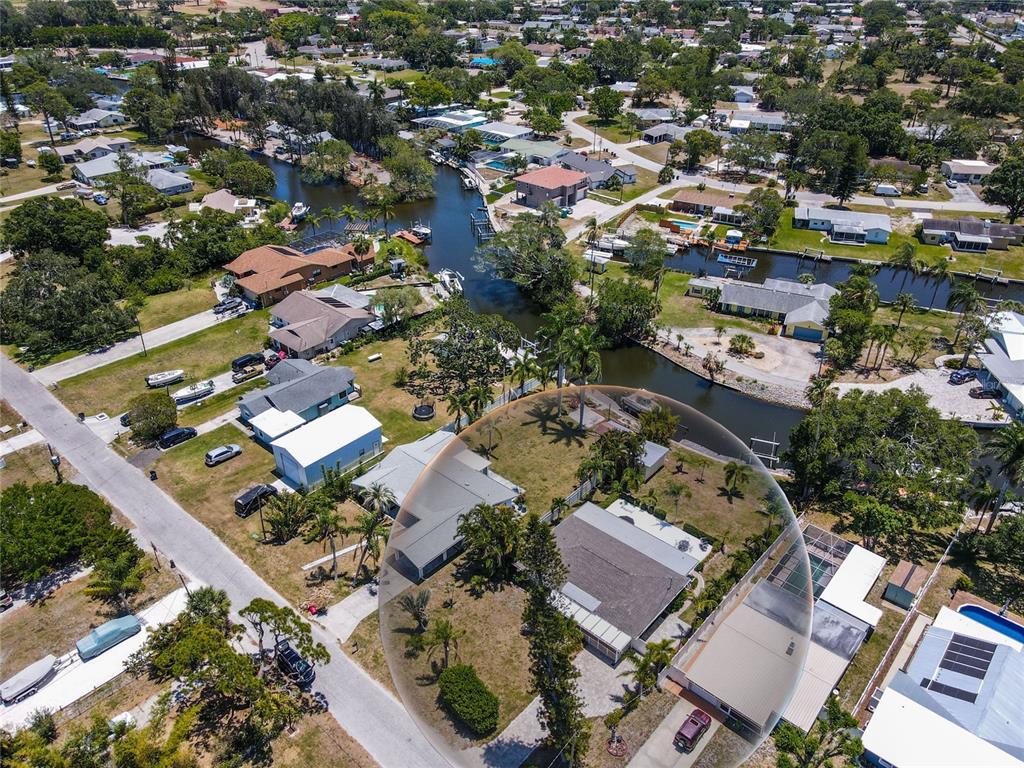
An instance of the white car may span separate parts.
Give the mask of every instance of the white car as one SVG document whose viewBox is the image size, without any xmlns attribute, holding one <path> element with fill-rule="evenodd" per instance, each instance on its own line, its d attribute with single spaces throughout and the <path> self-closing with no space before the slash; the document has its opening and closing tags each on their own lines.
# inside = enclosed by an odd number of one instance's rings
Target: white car
<svg viewBox="0 0 1024 768">
<path fill-rule="evenodd" d="M 236 444 L 230 444 L 217 447 L 209 451 L 205 457 L 205 463 L 207 467 L 212 467 L 238 456 L 241 452 L 240 446 Z"/>
<path fill-rule="evenodd" d="M 958 182 L 953 179 L 947 179 L 945 183 L 948 188 L 953 189 L 958 188 Z"/>
</svg>

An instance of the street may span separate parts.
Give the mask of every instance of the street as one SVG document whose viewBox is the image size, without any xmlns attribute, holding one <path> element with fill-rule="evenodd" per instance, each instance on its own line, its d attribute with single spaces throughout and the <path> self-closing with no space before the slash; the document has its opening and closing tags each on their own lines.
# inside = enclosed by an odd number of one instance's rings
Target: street
<svg viewBox="0 0 1024 768">
<path fill-rule="evenodd" d="M 0 362 L 0 371 L 5 399 L 79 471 L 79 479 L 107 499 L 137 526 L 133 532 L 146 549 L 152 543 L 175 560 L 178 567 L 196 580 L 226 590 L 236 611 L 255 597 L 263 597 L 283 605 L 287 602 L 209 531 L 138 470 L 129 465 L 87 427 L 81 424 L 47 391 L 45 385 L 5 357 Z M 314 624 L 314 637 L 330 649 L 332 661 L 318 669 L 317 688 L 325 694 L 335 719 L 383 766 L 446 768 L 447 764 L 422 736 L 400 703 L 339 650 L 337 639 Z"/>
</svg>

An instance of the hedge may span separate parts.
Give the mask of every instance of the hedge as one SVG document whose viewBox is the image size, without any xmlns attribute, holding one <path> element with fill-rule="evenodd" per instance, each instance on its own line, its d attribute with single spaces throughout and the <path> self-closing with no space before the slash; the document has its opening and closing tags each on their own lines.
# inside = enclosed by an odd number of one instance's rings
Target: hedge
<svg viewBox="0 0 1024 768">
<path fill-rule="evenodd" d="M 473 666 L 462 664 L 447 667 L 439 677 L 439 698 L 442 705 L 457 719 L 476 735 L 485 736 L 495 731 L 498 721 L 499 703 L 497 698 L 479 678 Z"/>
</svg>

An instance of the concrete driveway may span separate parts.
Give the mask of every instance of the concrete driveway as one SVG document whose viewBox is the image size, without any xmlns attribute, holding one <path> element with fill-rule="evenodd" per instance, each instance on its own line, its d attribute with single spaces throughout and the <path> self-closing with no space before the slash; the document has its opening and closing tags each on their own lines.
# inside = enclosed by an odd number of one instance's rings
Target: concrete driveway
<svg viewBox="0 0 1024 768">
<path fill-rule="evenodd" d="M 681 698 L 639 751 L 628 764 L 628 768 L 689 768 L 695 764 L 704 746 L 708 744 L 722 723 L 713 717 L 711 726 L 698 743 L 697 747 L 691 753 L 685 753 L 673 744 L 673 739 L 676 732 L 695 707 L 691 702 Z"/>
</svg>

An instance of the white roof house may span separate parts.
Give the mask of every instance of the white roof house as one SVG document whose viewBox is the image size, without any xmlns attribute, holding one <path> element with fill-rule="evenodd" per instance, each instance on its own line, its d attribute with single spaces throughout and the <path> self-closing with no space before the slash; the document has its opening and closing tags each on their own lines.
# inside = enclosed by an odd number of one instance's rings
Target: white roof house
<svg viewBox="0 0 1024 768">
<path fill-rule="evenodd" d="M 877 626 L 882 614 L 881 609 L 867 603 L 864 599 L 880 575 L 885 565 L 885 558 L 855 545 L 846 556 L 828 584 L 818 598 L 865 622 L 873 627 Z"/>
<path fill-rule="evenodd" d="M 346 470 L 380 453 L 383 440 L 380 423 L 367 409 L 351 404 L 346 404 L 284 435 L 271 443 L 277 470 L 285 480 L 299 487 L 312 487 L 322 481 L 324 469 Z"/>
<path fill-rule="evenodd" d="M 268 441 L 272 441 L 304 425 L 307 421 L 293 411 L 289 410 L 282 411 L 275 408 L 270 408 L 249 419 L 249 425 L 265 435 Z"/>
</svg>

